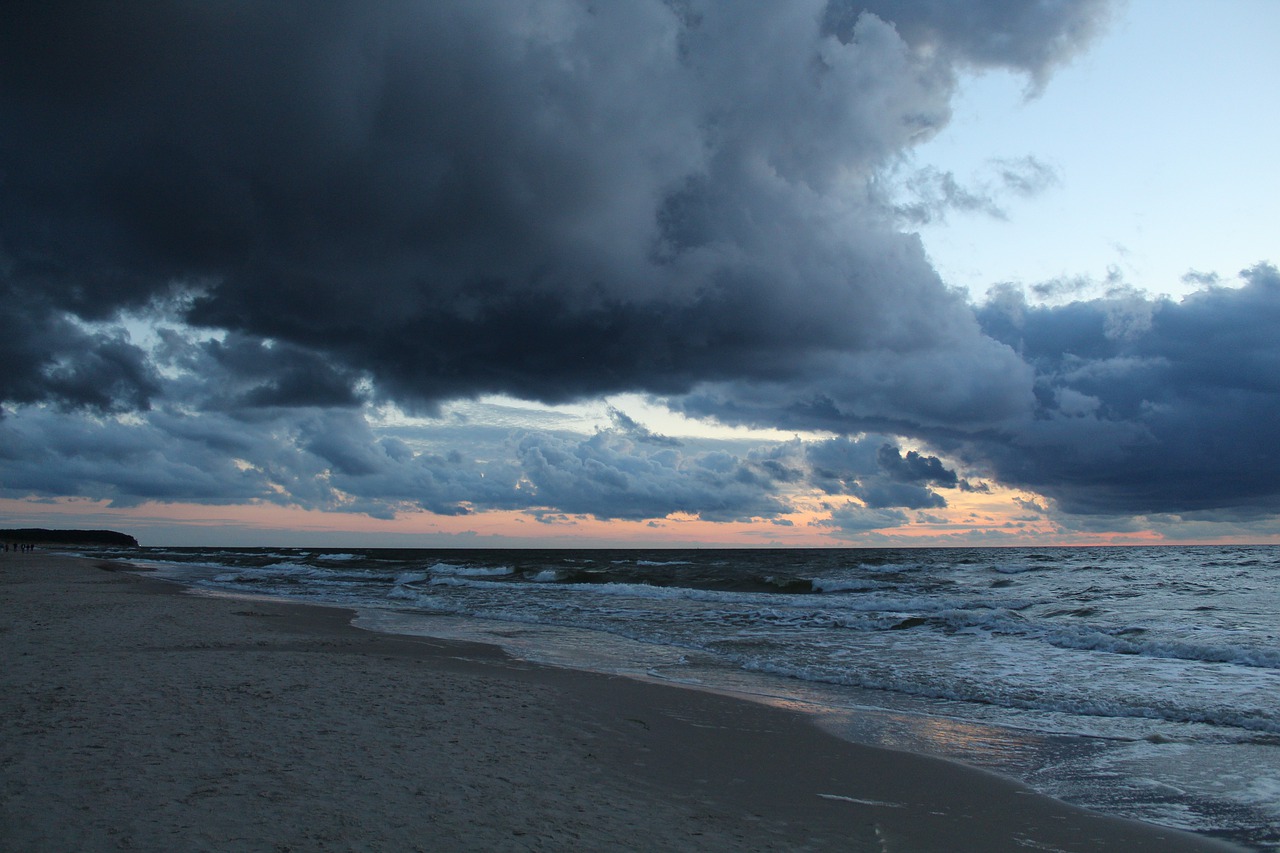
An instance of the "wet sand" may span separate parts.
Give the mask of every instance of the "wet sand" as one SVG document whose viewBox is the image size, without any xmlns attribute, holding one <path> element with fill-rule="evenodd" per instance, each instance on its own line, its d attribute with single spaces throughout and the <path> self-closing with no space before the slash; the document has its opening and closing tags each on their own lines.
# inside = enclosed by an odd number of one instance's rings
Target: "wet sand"
<svg viewBox="0 0 1280 853">
<path fill-rule="evenodd" d="M 114 571 L 118 566 L 37 553 L 0 553 L 0 850 L 408 851 L 833 850 L 921 853 L 925 851 L 1206 851 L 1239 849 L 1213 840 L 1090 813 L 1041 796 L 1000 777 L 939 760 L 850 744 L 825 733 L 799 714 L 705 692 L 519 662 L 490 646 L 375 634 L 349 626 L 350 611 L 266 601 L 199 596 L 171 584 Z"/>
</svg>

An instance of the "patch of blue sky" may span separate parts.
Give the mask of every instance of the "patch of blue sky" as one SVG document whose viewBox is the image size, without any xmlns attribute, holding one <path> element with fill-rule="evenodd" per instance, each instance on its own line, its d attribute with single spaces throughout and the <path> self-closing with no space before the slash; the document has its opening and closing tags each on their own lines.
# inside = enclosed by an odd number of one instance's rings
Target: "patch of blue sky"
<svg viewBox="0 0 1280 853">
<path fill-rule="evenodd" d="M 1066 286 L 1042 289 L 1069 298 L 1074 291 L 1087 298 L 1119 283 L 1154 294 L 1183 295 L 1201 286 L 1188 273 L 1212 274 L 1224 284 L 1237 284 L 1236 272 L 1276 254 L 1280 216 L 1280 171 L 1273 162 L 1280 147 L 1280 113 L 1275 110 L 1274 80 L 1280 79 L 1280 55 L 1273 47 L 1280 30 L 1280 4 L 1270 0 L 1136 0 L 1122 6 L 1099 41 L 1052 76 L 1042 94 L 1026 97 L 1026 79 L 1001 71 L 963 79 L 952 122 L 937 137 L 915 148 L 912 167 L 952 174 L 960 187 L 988 188 L 999 163 L 1030 157 L 1052 170 L 1053 179 L 1031 195 L 1008 191 L 994 195 L 1003 219 L 977 209 L 955 211 L 917 227 L 929 254 L 947 284 L 965 288 L 978 301 L 993 284 L 1011 282 L 1029 287 L 1055 281 Z"/>
</svg>

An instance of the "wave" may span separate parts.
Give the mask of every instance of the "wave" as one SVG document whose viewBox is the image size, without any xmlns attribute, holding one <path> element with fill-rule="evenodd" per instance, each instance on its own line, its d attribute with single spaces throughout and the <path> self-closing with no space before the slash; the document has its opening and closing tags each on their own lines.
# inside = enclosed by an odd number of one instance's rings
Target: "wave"
<svg viewBox="0 0 1280 853">
<path fill-rule="evenodd" d="M 1126 631 L 1146 631 L 1140 628 L 1118 629 L 1115 633 L 1086 628 L 1056 628 L 1041 632 L 1041 637 L 1051 645 L 1060 648 L 1167 659 L 1240 665 L 1253 668 L 1280 669 L 1280 650 L 1255 648 L 1226 644 L 1206 644 L 1164 639 L 1141 640 L 1117 634 Z"/>
<path fill-rule="evenodd" d="M 858 578 L 825 578 L 813 578 L 807 582 L 813 591 L 819 593 L 853 593 L 889 589 L 897 586 L 892 582 Z"/>
<path fill-rule="evenodd" d="M 301 562 L 285 561 L 258 567 L 242 567 L 223 572 L 213 578 L 214 582 L 232 584 L 292 585 L 297 584 L 337 585 L 393 583 L 398 575 L 385 569 L 345 568 L 341 570 L 309 565 Z M 225 566 L 213 566 L 213 568 L 225 568 Z"/>
<path fill-rule="evenodd" d="M 1023 563 L 1017 563 L 1015 564 L 995 564 L 990 567 L 990 570 L 1000 574 L 1011 575 L 1045 571 L 1050 567 L 1043 565 L 1030 565 Z"/>
<path fill-rule="evenodd" d="M 443 562 L 439 562 L 430 566 L 428 570 L 432 575 L 439 576 L 474 577 L 498 577 L 514 575 L 515 570 L 508 566 L 472 566 L 452 564 Z"/>
<path fill-rule="evenodd" d="M 1271 709 L 1227 706 L 1205 707 L 1188 704 L 1145 704 L 1119 697 L 1106 698 L 1096 695 L 1034 695 L 1033 691 L 1018 691 L 1017 687 L 986 685 L 976 686 L 960 681 L 920 683 L 881 675 L 852 672 L 832 672 L 769 659 L 749 659 L 741 663 L 743 670 L 787 677 L 802 681 L 901 693 L 922 698 L 1090 717 L 1148 719 L 1177 723 L 1198 723 L 1280 735 L 1280 721 Z"/>
</svg>

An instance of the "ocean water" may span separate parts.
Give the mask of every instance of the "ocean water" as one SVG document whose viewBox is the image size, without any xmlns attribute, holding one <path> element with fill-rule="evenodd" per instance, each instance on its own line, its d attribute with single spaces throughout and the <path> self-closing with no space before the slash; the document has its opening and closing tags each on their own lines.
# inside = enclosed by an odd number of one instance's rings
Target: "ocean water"
<svg viewBox="0 0 1280 853">
<path fill-rule="evenodd" d="M 366 629 L 493 642 L 526 659 L 732 692 L 809 713 L 846 739 L 955 759 L 1021 779 L 1038 790 L 1093 809 L 1229 839 L 1256 850 L 1280 851 L 1280 547 L 1154 547 L 1148 548 L 739 550 L 453 550 L 147 549 L 118 554 L 210 593 L 264 595 L 354 607 Z"/>
</svg>

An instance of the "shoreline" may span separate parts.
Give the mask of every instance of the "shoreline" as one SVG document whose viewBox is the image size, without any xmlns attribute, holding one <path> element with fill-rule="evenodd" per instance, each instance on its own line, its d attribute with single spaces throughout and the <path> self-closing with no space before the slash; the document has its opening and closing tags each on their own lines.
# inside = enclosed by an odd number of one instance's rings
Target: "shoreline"
<svg viewBox="0 0 1280 853">
<path fill-rule="evenodd" d="M 510 658 L 495 646 L 377 633 L 349 625 L 351 611 L 331 606 L 187 595 L 179 584 L 98 568 L 94 560 L 39 553 L 0 555 L 1 632 L 12 664 L 1 676 L 0 846 L 6 849 L 431 850 L 893 850 L 1227 851 L 1244 849 L 1205 837 L 1093 813 L 1040 795 L 1008 779 L 942 760 L 849 743 L 796 712 L 690 688 L 527 663 Z"/>
</svg>

